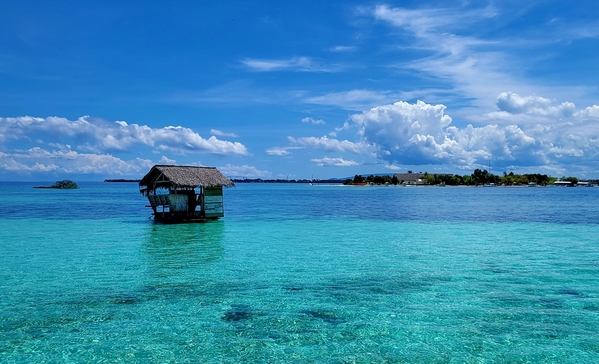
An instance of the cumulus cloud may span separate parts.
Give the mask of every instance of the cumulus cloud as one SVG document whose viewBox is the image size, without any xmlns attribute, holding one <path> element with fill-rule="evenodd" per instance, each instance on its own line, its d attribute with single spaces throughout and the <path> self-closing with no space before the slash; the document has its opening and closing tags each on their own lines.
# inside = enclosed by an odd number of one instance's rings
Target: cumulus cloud
<svg viewBox="0 0 599 364">
<path fill-rule="evenodd" d="M 93 174 L 127 176 L 138 176 L 143 173 L 155 163 L 149 159 L 131 157 L 132 154 L 158 154 L 163 156 L 156 162 L 162 164 L 175 164 L 176 161 L 165 156 L 166 152 L 177 155 L 198 154 L 212 154 L 222 156 L 239 156 L 250 155 L 243 144 L 220 139 L 215 136 L 205 138 L 189 128 L 180 126 L 170 126 L 155 128 L 147 125 L 129 124 L 124 121 L 109 122 L 85 116 L 74 120 L 58 117 L 40 118 L 25 116 L 13 118 L 0 118 L 0 172 L 17 172 L 30 174 L 43 172 L 57 174 Z"/>
<path fill-rule="evenodd" d="M 553 166 L 570 163 L 579 163 L 582 157 L 589 159 L 599 154 L 599 109 L 596 105 L 577 111 L 574 104 L 568 102 L 560 103 L 535 95 L 524 97 L 511 93 L 502 93 L 498 98 L 498 107 L 505 113 L 513 116 L 512 121 L 516 121 L 518 116 L 529 115 L 528 121 L 521 125 L 515 123 L 503 124 L 491 124 L 480 127 L 470 125 L 460 128 L 452 124 L 452 118 L 445 114 L 446 107 L 440 104 L 432 105 L 419 101 L 414 104 L 400 102 L 376 107 L 358 114 L 354 114 L 351 118 L 358 128 L 361 142 L 375 147 L 379 157 L 392 165 L 396 163 L 412 165 L 435 164 L 449 164 L 465 168 L 472 168 L 487 163 L 490 159 L 502 166 Z"/>
<path fill-rule="evenodd" d="M 165 165 L 177 165 L 176 160 L 171 159 L 165 156 L 162 156 L 160 160 L 159 159 L 158 164 Z"/>
<path fill-rule="evenodd" d="M 53 164 L 45 164 L 37 162 L 30 164 L 21 163 L 16 160 L 13 156 L 4 153 L 0 153 L 0 170 L 3 170 L 11 172 L 50 172 L 55 171 L 60 169 L 57 165 Z"/>
<path fill-rule="evenodd" d="M 292 144 L 307 147 L 322 149 L 326 151 L 349 152 L 357 154 L 367 154 L 372 153 L 372 146 L 362 142 L 353 142 L 346 140 L 331 139 L 326 136 L 323 136 L 319 138 L 313 137 L 304 137 L 296 138 L 289 136 L 288 139 Z"/>
<path fill-rule="evenodd" d="M 376 107 L 362 113 L 353 115 L 351 119 L 360 127 L 360 133 L 364 140 L 379 147 L 383 158 L 391 158 L 399 162 L 404 162 L 408 159 L 419 163 L 429 163 L 434 159 L 445 160 L 447 152 L 445 149 L 452 145 L 443 145 L 446 141 L 444 130 L 451 122 L 451 118 L 444 114 L 445 105 L 430 105 L 419 100 L 415 105 L 404 102 L 397 102 L 393 104 Z"/>
<path fill-rule="evenodd" d="M 225 175 L 230 178 L 268 178 L 272 177 L 272 173 L 266 170 L 260 170 L 253 166 L 246 165 L 238 166 L 228 164 L 224 166 L 218 167 L 219 171 Z"/>
<path fill-rule="evenodd" d="M 152 166 L 153 162 L 146 159 L 137 158 L 126 161 L 108 154 L 79 153 L 67 147 L 60 150 L 48 150 L 38 147 L 34 147 L 26 150 L 18 150 L 8 153 L 0 153 L 0 170 L 15 172 L 57 172 L 69 174 L 99 174 L 122 175 L 138 175 Z"/>
<path fill-rule="evenodd" d="M 335 158 L 323 157 L 325 158 L 315 159 L 311 159 L 311 161 L 315 163 L 319 166 L 330 166 L 341 167 L 354 166 L 358 165 L 358 163 L 352 160 L 346 160 L 340 157 L 336 158 Z"/>
<path fill-rule="evenodd" d="M 333 153 L 349 153 L 372 156 L 384 162 L 385 168 L 395 170 L 401 165 L 446 165 L 452 168 L 467 169 L 485 167 L 490 161 L 498 168 L 532 168 L 546 170 L 563 170 L 565 166 L 579 165 L 586 168 L 599 168 L 599 163 L 594 162 L 595 167 L 588 166 L 590 161 L 599 160 L 599 106 L 595 105 L 578 110 L 573 103 L 557 101 L 534 95 L 522 97 L 514 93 L 504 92 L 497 97 L 497 111 L 484 116 L 487 125 L 482 126 L 468 125 L 454 125 L 452 117 L 446 113 L 447 107 L 442 104 L 429 104 L 422 101 L 411 103 L 402 101 L 378 106 L 350 116 L 350 121 L 327 136 L 288 137 L 291 146 L 317 149 Z M 334 158 L 312 159 L 320 165 L 344 165 L 356 162 Z M 348 131 L 356 129 L 355 137 L 341 140 L 331 136 L 342 130 Z M 268 152 L 274 155 L 284 155 L 288 153 L 286 147 L 276 147 Z"/>
<path fill-rule="evenodd" d="M 249 155 L 247 149 L 242 143 L 217 139 L 214 135 L 207 139 L 190 129 L 182 126 L 168 126 L 161 128 L 153 128 L 146 125 L 131 124 L 121 121 L 110 123 L 85 116 L 73 121 L 58 117 L 38 118 L 26 116 L 14 118 L 0 118 L 0 142 L 11 140 L 39 140 L 49 143 L 62 143 L 66 141 L 90 151 L 101 153 L 116 151 L 124 152 L 134 145 L 144 145 L 162 151 L 168 150 L 179 154 L 198 153 L 206 153 L 222 155 Z"/>
<path fill-rule="evenodd" d="M 328 133 L 329 136 L 336 137 L 339 132 L 350 129 L 351 125 L 346 120 L 342 126 L 338 127 L 337 127 L 332 131 Z"/>
<path fill-rule="evenodd" d="M 392 164 L 388 164 L 384 166 L 386 169 L 395 170 L 393 171 L 397 170 L 399 170 L 403 169 L 399 166 Z"/>
<path fill-rule="evenodd" d="M 554 105 L 554 101 L 546 98 L 534 95 L 523 97 L 511 92 L 503 92 L 498 96 L 496 104 L 499 110 L 513 114 L 531 114 L 535 115 L 548 116 L 556 118 L 571 117 L 574 113 L 576 108 L 574 104 L 570 102 L 564 102 L 558 105 Z"/>
<path fill-rule="evenodd" d="M 319 125 L 323 125 L 325 124 L 324 120 L 320 119 L 315 119 L 311 117 L 306 117 L 301 120 L 303 124 L 304 123 L 309 123 Z"/>
<path fill-rule="evenodd" d="M 536 142 L 534 138 L 528 135 L 516 125 L 501 127 L 494 125 L 476 128 L 470 125 L 462 129 L 450 125 L 453 119 L 445 113 L 446 106 L 440 104 L 432 105 L 419 101 L 414 104 L 403 102 L 380 106 L 351 117 L 358 126 L 363 140 L 376 146 L 380 157 L 388 162 L 415 165 L 449 163 L 470 166 L 492 157 L 496 159 L 514 160 L 529 150 Z"/>
<path fill-rule="evenodd" d="M 580 115 L 582 119 L 592 119 L 596 121 L 599 121 L 599 105 L 593 105 L 593 106 L 585 108 L 584 110 L 580 111 L 579 115 Z"/>
<path fill-rule="evenodd" d="M 223 155 L 247 155 L 249 154 L 245 146 L 238 142 L 232 142 L 218 139 L 214 135 L 207 139 L 202 137 L 191 129 L 180 126 L 169 126 L 158 129 L 154 129 L 147 126 L 140 126 L 136 124 L 129 125 L 121 124 L 120 133 L 110 134 L 105 137 L 115 146 L 121 147 L 124 145 L 128 146 L 134 144 L 144 144 L 148 146 L 154 146 L 160 150 L 169 150 L 179 154 L 198 153 L 207 153 Z"/>
</svg>

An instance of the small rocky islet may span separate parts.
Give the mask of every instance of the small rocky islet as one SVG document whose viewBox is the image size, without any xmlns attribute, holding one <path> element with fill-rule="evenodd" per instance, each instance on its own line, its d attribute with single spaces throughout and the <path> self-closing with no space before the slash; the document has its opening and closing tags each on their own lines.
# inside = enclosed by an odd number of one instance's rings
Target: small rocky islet
<svg viewBox="0 0 599 364">
<path fill-rule="evenodd" d="M 58 189 L 78 189 L 79 187 L 76 183 L 70 180 L 61 180 L 63 181 L 58 181 L 52 185 L 50 186 L 36 186 L 33 188 L 37 188 Z"/>
</svg>

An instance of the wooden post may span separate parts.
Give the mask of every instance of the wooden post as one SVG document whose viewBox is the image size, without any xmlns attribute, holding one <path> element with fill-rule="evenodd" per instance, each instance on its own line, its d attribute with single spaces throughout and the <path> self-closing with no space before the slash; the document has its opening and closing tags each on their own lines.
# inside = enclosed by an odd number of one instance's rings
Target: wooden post
<svg viewBox="0 0 599 364">
<path fill-rule="evenodd" d="M 201 212 L 200 216 L 205 217 L 205 211 L 204 194 L 204 187 L 202 186 L 200 186 L 200 198 Z"/>
</svg>

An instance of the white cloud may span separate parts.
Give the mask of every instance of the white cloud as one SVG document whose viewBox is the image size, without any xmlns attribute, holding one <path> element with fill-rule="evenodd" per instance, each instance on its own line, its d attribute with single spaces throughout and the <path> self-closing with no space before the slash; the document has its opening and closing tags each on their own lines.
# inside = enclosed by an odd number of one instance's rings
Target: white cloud
<svg viewBox="0 0 599 364">
<path fill-rule="evenodd" d="M 287 59 L 257 59 L 247 58 L 241 61 L 243 65 L 254 71 L 261 72 L 286 71 L 313 72 L 330 72 L 334 71 L 334 67 L 326 67 L 316 62 L 312 59 L 308 57 L 295 57 Z"/>
<path fill-rule="evenodd" d="M 229 133 L 225 132 L 215 129 L 211 129 L 210 132 L 212 135 L 224 137 L 229 137 L 238 138 L 238 135 L 234 133 Z"/>
<path fill-rule="evenodd" d="M 158 164 L 165 165 L 177 165 L 176 160 L 170 159 L 168 157 L 164 156 L 162 156 L 160 160 L 159 159 Z"/>
<path fill-rule="evenodd" d="M 180 154 L 197 153 L 207 153 L 223 155 L 247 155 L 249 154 L 245 146 L 238 142 L 233 142 L 221 140 L 213 136 L 207 139 L 204 138 L 189 128 L 178 126 L 169 126 L 158 129 L 153 129 L 147 126 L 140 126 L 136 124 L 121 126 L 122 138 L 116 138 L 112 135 L 107 135 L 117 146 L 130 145 L 136 143 L 141 143 L 150 146 L 155 146 L 160 150 L 169 150 Z"/>
<path fill-rule="evenodd" d="M 549 99 L 534 95 L 525 97 L 521 97 L 515 93 L 509 92 L 503 92 L 498 97 L 496 103 L 499 110 L 514 114 L 529 114 L 545 116 L 549 116 L 555 118 L 561 118 L 573 116 L 576 108 L 574 104 L 570 102 L 564 102 L 558 105 L 554 106 L 554 101 Z"/>
<path fill-rule="evenodd" d="M 179 154 L 198 153 L 208 153 L 222 155 L 248 155 L 247 147 L 240 143 L 221 140 L 212 135 L 207 140 L 189 128 L 178 126 L 168 126 L 161 128 L 153 128 L 146 125 L 131 124 L 121 121 L 110 123 L 85 116 L 73 121 L 60 117 L 37 118 L 26 116 L 14 118 L 0 118 L 0 142 L 11 140 L 18 140 L 27 141 L 39 139 L 47 143 L 60 143 L 69 142 L 73 145 L 79 143 L 78 147 L 98 153 L 102 153 L 114 151 L 125 152 L 131 147 L 137 145 L 144 145 L 160 150 L 168 150 Z"/>
<path fill-rule="evenodd" d="M 406 165 L 449 164 L 463 168 L 474 168 L 491 160 L 501 166 L 540 166 L 554 168 L 566 163 L 584 163 L 599 155 L 599 108 L 595 105 L 577 112 L 571 102 L 559 103 L 537 96 L 520 97 L 514 94 L 503 93 L 498 99 L 503 103 L 502 108 L 519 114 L 507 114 L 516 116 L 526 114 L 532 115 L 524 125 L 510 124 L 492 124 L 481 127 L 475 127 L 471 125 L 461 128 L 451 125 L 452 118 L 445 114 L 445 105 L 432 105 L 419 101 L 414 104 L 402 102 L 377 107 L 350 117 L 358 127 L 361 141 L 376 148 L 379 158 L 389 162 L 389 166 L 399 163 Z"/>
<path fill-rule="evenodd" d="M 340 157 L 338 158 L 334 158 L 324 157 L 326 158 L 316 159 L 311 159 L 311 161 L 315 163 L 319 166 L 330 166 L 341 167 L 354 166 L 358 165 L 358 163 L 352 160 L 346 160 Z"/>
<path fill-rule="evenodd" d="M 322 149 L 326 151 L 347 152 L 358 154 L 371 154 L 373 151 L 371 146 L 365 143 L 359 142 L 353 142 L 346 140 L 341 141 L 337 139 L 331 139 L 326 136 L 323 136 L 319 138 L 313 137 L 306 137 L 294 138 L 289 135 L 288 139 L 292 144 L 307 147 Z"/>
<path fill-rule="evenodd" d="M 409 144 L 412 138 L 416 135 L 432 136 L 441 142 L 444 138 L 444 128 L 448 126 L 452 120 L 449 116 L 444 114 L 445 105 L 430 105 L 418 100 L 417 104 L 411 104 L 404 102 L 397 102 L 393 104 L 376 107 L 360 114 L 356 114 L 352 116 L 352 120 L 361 128 L 360 132 L 368 142 L 386 146 L 387 149 L 396 150 L 401 150 L 403 146 Z"/>
<path fill-rule="evenodd" d="M 300 147 L 288 146 L 286 147 L 273 147 L 266 150 L 266 153 L 270 155 L 282 156 L 289 155 L 291 154 L 290 150 L 293 150 L 304 149 L 304 147 Z"/>
<path fill-rule="evenodd" d="M 288 150 L 288 148 L 278 147 L 273 147 L 266 150 L 266 153 L 270 155 L 282 156 L 291 154 Z"/>
<path fill-rule="evenodd" d="M 395 26 L 407 29 L 420 37 L 426 37 L 441 32 L 454 31 L 461 28 L 469 27 L 472 23 L 484 21 L 497 15 L 497 11 L 490 7 L 472 10 L 467 10 L 455 8 L 438 8 L 418 9 L 392 8 L 386 5 L 378 5 L 373 10 L 373 15 L 376 19 L 387 21 Z"/>
<path fill-rule="evenodd" d="M 230 178 L 268 178 L 272 177 L 272 173 L 266 170 L 260 170 L 253 166 L 246 165 L 238 166 L 229 164 L 217 168 L 218 170 L 226 176 Z"/>
<path fill-rule="evenodd" d="M 493 122 L 502 125 L 510 125 L 515 124 L 546 145 L 563 143 L 576 145 L 587 148 L 592 148 L 599 133 L 599 106 L 595 105 L 580 110 L 571 102 L 560 102 L 535 95 L 522 97 L 514 93 L 504 92 L 497 99 L 497 111 L 483 115 L 479 120 L 485 123 Z"/>
<path fill-rule="evenodd" d="M 320 119 L 315 119 L 311 117 L 305 117 L 301 120 L 303 124 L 304 123 L 309 123 L 317 125 L 323 125 L 325 124 L 324 120 Z"/>
<path fill-rule="evenodd" d="M 336 127 L 333 131 L 329 132 L 328 136 L 337 137 L 338 133 L 342 131 L 350 129 L 351 126 L 346 120 L 341 127 Z"/>
<path fill-rule="evenodd" d="M 593 105 L 593 106 L 585 108 L 586 109 L 582 110 L 576 114 L 581 121 L 590 121 L 599 122 L 599 105 Z"/>
<path fill-rule="evenodd" d="M 501 13 L 493 7 L 476 8 L 466 7 L 411 9 L 382 5 L 372 8 L 370 14 L 374 19 L 382 21 L 401 31 L 394 33 L 396 42 L 403 46 L 404 42 L 421 54 L 425 52 L 426 56 L 396 64 L 398 67 L 449 83 L 454 98 L 467 98 L 476 106 L 487 108 L 492 106 L 492 99 L 502 91 L 508 89 L 526 93 L 538 92 L 565 93 L 567 88 L 549 88 L 540 86 L 534 81 L 526 78 L 526 63 L 523 59 L 528 52 L 513 52 L 521 47 L 514 40 L 478 38 L 476 30 L 483 21 L 490 25 L 489 20 L 498 18 L 497 24 L 507 21 L 503 17 L 517 17 L 517 11 Z M 519 43 L 527 43 L 521 34 Z M 538 42 L 537 36 L 529 42 Z"/>
<path fill-rule="evenodd" d="M 536 141 L 515 125 L 500 127 L 493 125 L 477 128 L 470 125 L 463 129 L 451 126 L 452 118 L 444 113 L 445 105 L 432 105 L 419 101 L 414 104 L 402 102 L 376 107 L 360 114 L 353 115 L 352 119 L 360 128 L 360 134 L 365 141 L 374 145 L 378 148 L 380 158 L 392 162 L 413 165 L 450 163 L 473 167 L 482 160 L 490 158 L 509 160 L 514 160 L 535 145 Z"/>
<path fill-rule="evenodd" d="M 58 170 L 60 168 L 54 164 L 48 164 L 48 165 L 37 162 L 33 164 L 26 164 L 17 162 L 11 155 L 0 153 L 0 170 L 11 172 L 49 172 Z"/>
<path fill-rule="evenodd" d="M 388 164 L 384 166 L 387 169 L 394 170 L 394 171 L 403 169 L 399 166 L 392 164 Z"/>
<path fill-rule="evenodd" d="M 118 175 L 139 175 L 152 166 L 153 162 L 149 160 L 137 158 L 132 160 L 126 161 L 108 154 L 79 153 L 68 148 L 57 150 L 48 150 L 38 147 L 34 147 L 27 150 L 18 150 L 8 153 L 0 153 L 0 170 L 15 172 L 57 172 L 69 174 L 95 174 Z"/>
<path fill-rule="evenodd" d="M 346 46 L 338 45 L 340 46 L 335 46 L 331 48 L 330 49 L 331 52 L 352 52 L 356 50 L 358 48 L 354 46 Z"/>
<path fill-rule="evenodd" d="M 305 98 L 303 101 L 306 103 L 311 104 L 334 106 L 349 110 L 361 111 L 370 107 L 397 100 L 399 96 L 387 91 L 356 90 L 352 90 L 347 92 L 330 93 L 323 95 Z"/>
</svg>

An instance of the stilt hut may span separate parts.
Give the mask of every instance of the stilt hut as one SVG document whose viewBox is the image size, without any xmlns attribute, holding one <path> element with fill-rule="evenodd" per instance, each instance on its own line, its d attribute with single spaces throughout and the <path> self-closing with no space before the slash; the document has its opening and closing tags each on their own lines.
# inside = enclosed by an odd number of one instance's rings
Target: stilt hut
<svg viewBox="0 0 599 364">
<path fill-rule="evenodd" d="M 213 167 L 180 166 L 166 165 L 155 165 L 139 182 L 140 192 L 147 197 L 153 212 L 155 221 L 168 223 L 201 222 L 217 219 L 224 216 L 223 195 L 223 186 L 231 187 L 235 184 Z"/>
</svg>

